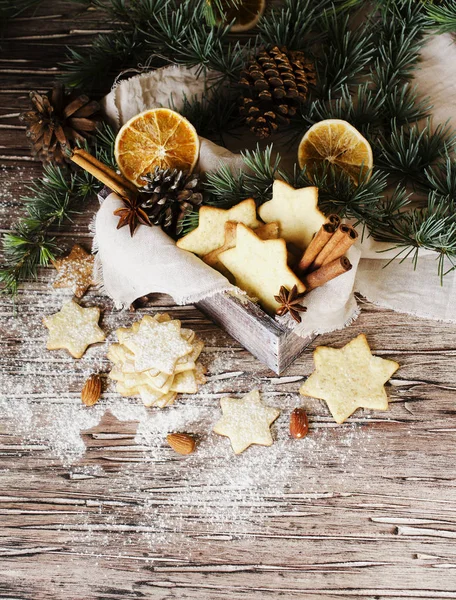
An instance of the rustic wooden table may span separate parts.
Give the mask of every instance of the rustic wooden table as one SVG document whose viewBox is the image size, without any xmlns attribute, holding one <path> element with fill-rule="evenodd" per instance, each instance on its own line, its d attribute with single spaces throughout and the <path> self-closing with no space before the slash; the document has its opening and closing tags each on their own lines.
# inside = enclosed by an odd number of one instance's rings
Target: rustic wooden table
<svg viewBox="0 0 456 600">
<path fill-rule="evenodd" d="M 46 352 L 42 316 L 57 311 L 67 294 L 52 289 L 53 269 L 45 269 L 21 290 L 16 318 L 7 298 L 1 298 L 0 435 L 0 535 L 0 599 L 192 598 L 207 599 L 313 598 L 412 599 L 456 598 L 456 447 L 455 443 L 456 327 L 408 317 L 363 303 L 361 317 L 346 330 L 319 337 L 317 343 L 341 346 L 360 332 L 365 332 L 376 354 L 399 361 L 401 368 L 388 387 L 391 403 L 388 413 L 358 412 L 346 425 L 336 427 L 322 402 L 299 399 L 297 386 L 312 370 L 311 348 L 281 378 L 274 375 L 192 307 L 175 307 L 168 297 L 158 297 L 143 312 L 166 309 L 200 334 L 206 345 L 203 360 L 208 367 L 209 382 L 196 397 L 182 398 L 168 411 L 145 411 L 137 400 L 120 399 L 111 388 L 93 410 L 82 407 L 78 393 L 88 373 L 109 370 L 104 346 L 92 347 L 79 362 L 62 352 Z M 42 168 L 30 155 L 18 112 L 26 106 L 28 90 L 47 90 L 58 73 L 67 46 L 88 45 L 94 31 L 107 29 L 102 14 L 62 1 L 48 1 L 10 26 L 1 47 L 0 112 L 0 204 L 2 233 L 7 230 L 24 209 L 20 195 Z M 277 441 L 272 448 L 252 448 L 240 457 L 233 457 L 227 440 L 209 433 L 219 414 L 218 399 L 224 395 L 244 393 L 257 386 L 266 400 L 284 411 L 273 430 Z M 176 456 L 163 442 L 166 431 L 186 427 L 202 436 L 199 451 L 190 457 Z M 83 300 L 83 304 L 103 307 L 102 327 L 111 335 L 115 327 L 132 322 L 138 315 L 114 312 L 110 301 L 93 289 Z M 290 410 L 303 402 L 311 419 L 311 434 L 303 441 L 290 441 L 287 431 Z M 96 200 L 61 235 L 69 248 L 76 240 L 90 247 L 87 225 L 96 206 Z"/>
</svg>

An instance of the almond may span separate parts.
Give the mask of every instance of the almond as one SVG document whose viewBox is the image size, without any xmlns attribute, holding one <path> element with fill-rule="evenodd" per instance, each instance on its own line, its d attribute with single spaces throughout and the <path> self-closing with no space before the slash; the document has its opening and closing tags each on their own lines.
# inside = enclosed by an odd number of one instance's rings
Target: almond
<svg viewBox="0 0 456 600">
<path fill-rule="evenodd" d="M 93 406 L 99 399 L 101 395 L 101 377 L 97 374 L 92 374 L 86 381 L 82 389 L 81 394 L 81 399 L 83 403 L 87 406 Z"/>
<path fill-rule="evenodd" d="M 307 414 L 303 408 L 295 408 L 291 414 L 290 421 L 290 434 L 293 438 L 298 439 L 305 437 L 308 433 L 309 427 Z"/>
<path fill-rule="evenodd" d="M 185 456 L 194 452 L 196 446 L 196 442 L 194 437 L 188 434 L 184 433 L 173 433 L 168 435 L 166 439 L 168 443 L 174 451 Z"/>
</svg>

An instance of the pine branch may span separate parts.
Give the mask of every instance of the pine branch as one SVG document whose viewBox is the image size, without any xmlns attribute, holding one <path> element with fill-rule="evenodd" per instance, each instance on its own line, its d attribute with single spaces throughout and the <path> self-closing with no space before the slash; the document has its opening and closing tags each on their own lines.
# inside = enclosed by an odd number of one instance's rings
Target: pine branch
<svg viewBox="0 0 456 600">
<path fill-rule="evenodd" d="M 378 132 L 382 122 L 380 115 L 385 98 L 377 91 L 370 89 L 368 83 L 358 85 L 354 96 L 348 87 L 344 85 L 340 90 L 340 97 L 333 100 L 331 93 L 328 100 L 317 100 L 313 102 L 308 110 L 308 114 L 301 113 L 299 116 L 301 122 L 307 122 L 311 125 L 319 121 L 327 119 L 341 119 L 349 122 L 368 139 L 373 140 Z M 300 134 L 302 135 L 307 127 L 301 130 Z"/>
<path fill-rule="evenodd" d="M 254 198 L 258 205 L 272 198 L 272 187 L 274 180 L 278 178 L 289 181 L 290 177 L 280 169 L 281 158 L 278 154 L 273 158 L 273 146 L 272 144 L 262 151 L 259 146 L 253 152 L 247 151 L 242 154 L 246 169 L 238 172 L 234 173 L 227 167 L 223 166 L 213 173 L 208 173 L 205 188 L 209 196 L 208 204 L 222 208 L 228 208 L 238 203 L 248 197 Z"/>
<path fill-rule="evenodd" d="M 448 197 L 456 199 L 456 159 L 447 152 L 443 162 L 438 163 L 432 167 L 425 169 L 425 174 L 431 190 L 444 197 Z"/>
<path fill-rule="evenodd" d="M 397 250 L 396 258 L 403 260 L 407 258 L 412 258 L 416 268 L 419 255 L 419 249 L 425 249 L 434 251 L 439 255 L 438 262 L 438 273 L 441 278 L 456 267 L 456 216 L 454 199 L 448 198 L 443 199 L 438 194 L 431 192 L 428 197 L 427 205 L 423 208 L 414 208 L 404 212 L 400 208 L 396 211 L 391 213 L 382 223 L 372 229 L 373 236 L 378 240 L 394 243 L 393 249 Z"/>
<path fill-rule="evenodd" d="M 361 223 L 377 219 L 381 213 L 379 209 L 379 203 L 383 197 L 387 186 L 387 180 L 386 175 L 379 172 L 370 173 L 360 168 L 359 183 L 355 183 L 349 175 L 325 161 L 322 166 L 310 175 L 305 168 L 301 171 L 296 171 L 293 182 L 294 187 L 299 188 L 307 186 L 317 186 L 319 191 L 319 207 L 327 214 L 336 213 L 343 217 L 352 218 Z"/>
<path fill-rule="evenodd" d="M 183 237 L 198 227 L 199 219 L 199 211 L 195 210 L 189 212 L 184 215 L 182 222 L 182 230 L 179 237 Z"/>
<path fill-rule="evenodd" d="M 214 27 L 205 27 L 204 14 L 204 6 L 205 0 L 200 0 L 196 2 L 188 1 L 174 7 L 173 2 L 167 5 L 167 10 L 161 11 L 148 21 L 141 30 L 144 36 L 148 52 L 170 59 L 176 64 L 181 64 L 188 67 L 199 66 L 202 70 L 211 69 L 222 73 L 224 77 L 237 81 L 245 58 L 246 48 L 237 43 L 233 44 L 228 42 L 229 27 L 220 26 Z"/>
<path fill-rule="evenodd" d="M 379 140 L 380 152 L 375 163 L 382 169 L 402 182 L 408 182 L 417 187 L 428 187 L 429 180 L 426 176 L 426 170 L 433 166 L 438 160 L 446 155 L 456 142 L 456 133 L 451 131 L 448 125 L 439 125 L 433 130 L 430 119 L 421 130 L 417 125 L 400 127 L 393 122 L 390 138 Z"/>
<path fill-rule="evenodd" d="M 211 26 L 211 27 L 216 25 L 224 20 L 226 13 L 227 8 L 238 8 L 241 4 L 241 0 L 205 0 L 204 12 L 204 16 L 206 20 L 207 25 Z"/>
<path fill-rule="evenodd" d="M 222 165 L 217 171 L 206 173 L 205 191 L 209 194 L 209 200 L 205 203 L 222 208 L 229 208 L 238 203 L 247 196 L 244 187 L 244 171 L 233 172 L 227 165 Z"/>
<path fill-rule="evenodd" d="M 326 7 L 329 6 L 329 0 L 325 0 L 318 2 L 311 0 L 285 0 L 283 8 L 271 8 L 263 17 L 258 24 L 260 41 L 267 46 L 285 46 L 290 50 L 307 49 L 311 43 L 310 34 L 317 18 L 322 15 Z"/>
<path fill-rule="evenodd" d="M 194 97 L 189 99 L 185 96 L 182 108 L 178 111 L 192 123 L 199 135 L 223 143 L 224 136 L 240 125 L 240 121 L 238 109 L 237 94 L 233 89 L 221 84 L 216 90 L 211 90 L 202 98 Z M 175 109 L 174 105 L 171 101 L 171 108 Z"/>
<path fill-rule="evenodd" d="M 410 83 L 401 83 L 396 85 L 387 91 L 389 92 L 384 94 L 384 90 L 379 90 L 378 94 L 382 99 L 379 117 L 383 124 L 388 127 L 393 120 L 399 126 L 418 121 L 429 116 L 432 108 L 429 97 L 419 99 L 416 87 L 412 87 Z"/>
<path fill-rule="evenodd" d="M 118 72 L 136 62 L 144 55 L 144 43 L 138 32 L 119 29 L 110 34 L 100 34 L 93 39 L 90 48 L 81 51 L 69 48 L 67 56 L 68 61 L 59 65 L 65 70 L 60 78 L 65 84 L 71 87 L 82 88 L 89 90 L 94 88 L 102 89 L 112 81 L 112 70 L 114 69 Z"/>
<path fill-rule="evenodd" d="M 247 169 L 244 176 L 244 190 L 248 197 L 253 197 L 256 201 L 258 205 L 272 198 L 272 188 L 274 180 L 278 178 L 289 182 L 289 177 L 286 172 L 280 169 L 281 156 L 277 153 L 273 158 L 273 145 L 271 144 L 262 151 L 258 144 L 256 150 L 243 152 L 242 157 Z"/>
<path fill-rule="evenodd" d="M 349 15 L 339 12 L 334 8 L 321 16 L 321 27 L 325 34 L 325 42 L 319 59 L 316 63 L 317 71 L 317 95 L 321 98 L 333 97 L 343 86 L 350 86 L 357 82 L 372 58 L 374 51 L 372 40 L 373 34 L 369 23 L 351 30 L 349 26 L 350 19 Z"/>
<path fill-rule="evenodd" d="M 429 22 L 430 27 L 435 31 L 439 33 L 456 33 L 456 5 L 453 0 L 446 0 L 439 4 L 434 4 L 428 1 L 426 4 L 426 12 Z"/>
<path fill-rule="evenodd" d="M 97 192 L 102 186 L 93 176 L 81 171 L 74 172 L 66 167 L 44 166 L 44 174 L 28 188 L 29 194 L 21 198 L 25 205 L 25 215 L 12 230 L 3 237 L 4 264 L 0 272 L 1 292 L 16 296 L 20 282 L 36 277 L 38 268 L 47 265 L 59 253 L 60 249 L 51 231 L 59 228 L 79 212 L 84 201 L 91 195 Z M 93 151 L 98 158 L 112 164 L 114 160 L 113 151 L 114 132 L 105 124 L 97 133 Z"/>
</svg>

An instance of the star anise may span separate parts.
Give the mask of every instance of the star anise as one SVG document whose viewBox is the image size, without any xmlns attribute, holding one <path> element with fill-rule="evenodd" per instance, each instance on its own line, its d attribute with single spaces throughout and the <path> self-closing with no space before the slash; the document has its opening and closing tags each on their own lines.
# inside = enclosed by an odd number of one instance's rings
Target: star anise
<svg viewBox="0 0 456 600">
<path fill-rule="evenodd" d="M 139 224 L 150 226 L 153 226 L 147 214 L 141 206 L 137 198 L 132 196 L 130 197 L 123 197 L 124 206 L 114 211 L 114 215 L 119 216 L 119 221 L 117 225 L 117 230 L 128 225 L 132 237 L 136 229 Z"/>
<path fill-rule="evenodd" d="M 277 302 L 280 303 L 280 307 L 276 310 L 276 314 L 280 316 L 285 315 L 288 311 L 291 316 L 296 322 L 301 323 L 301 317 L 299 312 L 304 312 L 308 309 L 299 303 L 305 295 L 304 293 L 298 294 L 297 286 L 295 284 L 290 292 L 285 286 L 281 286 L 281 287 L 278 295 L 274 297 Z"/>
</svg>

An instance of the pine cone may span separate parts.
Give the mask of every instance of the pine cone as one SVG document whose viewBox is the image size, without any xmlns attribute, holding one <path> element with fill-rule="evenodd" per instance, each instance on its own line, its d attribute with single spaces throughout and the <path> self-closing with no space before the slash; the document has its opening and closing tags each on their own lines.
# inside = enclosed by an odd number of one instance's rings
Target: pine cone
<svg viewBox="0 0 456 600">
<path fill-rule="evenodd" d="M 310 86 L 316 83 L 315 67 L 312 62 L 308 61 L 302 51 L 289 51 L 285 48 L 274 47 L 270 51 L 264 48 L 260 50 L 258 54 L 248 62 L 241 74 L 240 84 L 244 91 L 240 111 L 251 131 L 261 138 L 265 138 L 276 132 L 281 125 L 289 125 L 291 117 L 295 115 L 299 104 L 306 100 Z"/>
<path fill-rule="evenodd" d="M 145 183 L 140 192 L 152 194 L 140 204 L 153 224 L 161 226 L 163 230 L 174 236 L 179 235 L 182 230 L 183 220 L 186 214 L 196 207 L 201 205 L 203 198 L 201 191 L 199 175 L 176 169 L 168 169 L 164 170 L 156 167 L 154 171 L 142 177 Z"/>
<path fill-rule="evenodd" d="M 96 101 L 92 101 L 85 95 L 78 95 L 74 92 L 66 93 L 63 85 L 57 83 L 51 92 L 42 95 L 37 92 L 30 92 L 32 109 L 21 114 L 20 119 L 27 124 L 27 135 L 31 141 L 34 152 L 43 162 L 51 162 L 60 164 L 67 160 L 66 151 L 74 146 L 76 142 L 81 143 L 97 128 L 99 105 Z"/>
</svg>

